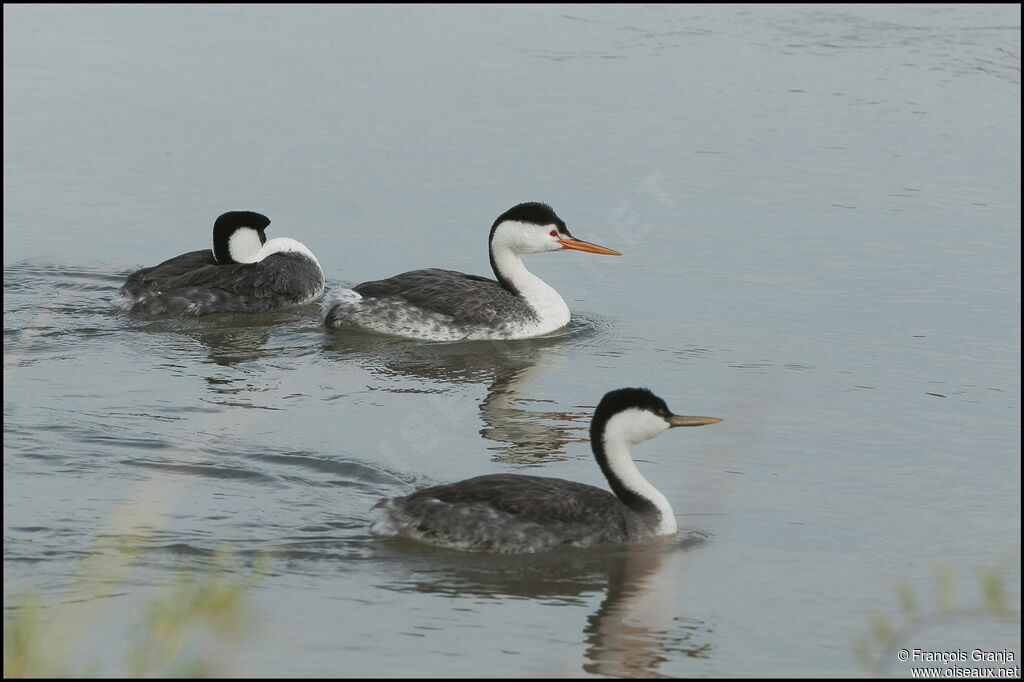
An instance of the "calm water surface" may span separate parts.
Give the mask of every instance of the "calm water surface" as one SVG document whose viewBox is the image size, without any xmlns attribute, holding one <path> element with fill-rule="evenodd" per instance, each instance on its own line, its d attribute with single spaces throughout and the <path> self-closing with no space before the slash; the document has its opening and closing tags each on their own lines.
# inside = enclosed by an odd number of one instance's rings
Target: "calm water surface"
<svg viewBox="0 0 1024 682">
<path fill-rule="evenodd" d="M 150 605 L 185 579 L 259 577 L 246 594 L 244 636 L 182 654 L 209 657 L 221 674 L 273 676 L 620 676 L 858 675 L 869 671 L 853 651 L 877 614 L 905 625 L 896 584 L 909 585 L 925 618 L 900 637 L 901 648 L 1020 651 L 1019 617 L 933 619 L 942 603 L 970 612 L 983 605 L 977 572 L 1000 571 L 1011 611 L 1020 605 L 1020 6 L 91 6 L 4 6 L 4 598 L 9 622 L 28 593 L 42 601 L 43 642 L 71 674 L 126 674 Z M 530 257 L 527 265 L 559 290 L 575 313 L 571 326 L 547 338 L 505 343 L 428 344 L 325 332 L 315 304 L 259 316 L 220 316 L 184 321 L 137 320 L 118 312 L 116 291 L 131 270 L 209 244 L 211 221 L 224 210 L 255 209 L 271 217 L 270 235 L 296 237 L 318 254 L 331 289 L 428 265 L 487 275 L 486 232 L 497 214 L 527 199 L 550 202 L 577 236 L 624 252 L 622 259 L 567 252 Z M 518 471 L 604 485 L 586 442 L 590 413 L 604 391 L 647 385 L 681 413 L 722 417 L 714 427 L 673 431 L 634 450 L 640 467 L 671 501 L 683 532 L 665 542 L 520 557 L 470 555 L 369 535 L 370 509 L 380 497 L 479 474 Z M 893 674 L 909 673 L 890 651 L 879 666 Z"/>
</svg>

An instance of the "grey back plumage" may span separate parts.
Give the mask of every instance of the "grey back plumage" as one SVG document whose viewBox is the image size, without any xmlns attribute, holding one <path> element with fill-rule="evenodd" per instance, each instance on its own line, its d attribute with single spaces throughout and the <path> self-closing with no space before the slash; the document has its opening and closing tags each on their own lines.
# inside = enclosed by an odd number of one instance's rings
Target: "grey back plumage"
<svg viewBox="0 0 1024 682">
<path fill-rule="evenodd" d="M 533 311 L 518 297 L 504 288 L 494 279 L 449 270 L 432 268 L 406 272 L 387 279 L 367 282 L 353 288 L 366 299 L 381 298 L 400 299 L 423 310 L 446 316 L 456 325 L 494 325 L 511 320 L 535 317 Z"/>
<path fill-rule="evenodd" d="M 202 315 L 221 312 L 262 312 L 286 305 L 304 302 L 314 298 L 323 289 L 323 275 L 318 265 L 301 254 L 290 252 L 273 253 L 257 263 L 218 263 L 209 249 L 183 254 L 153 267 L 141 269 L 130 276 L 121 291 L 133 301 L 130 308 L 132 312 L 153 315 Z"/>
<path fill-rule="evenodd" d="M 654 527 L 654 520 L 627 507 L 612 493 L 590 485 L 554 478 L 509 474 L 481 476 L 446 485 L 437 486 L 379 503 L 393 531 L 431 543 L 465 550 L 504 553 L 525 553 L 542 551 L 560 546 L 584 546 L 621 542 L 643 535 Z"/>
<path fill-rule="evenodd" d="M 419 338 L 426 336 L 438 340 L 453 340 L 500 337 L 537 320 L 536 314 L 526 302 L 491 279 L 444 269 L 421 269 L 400 274 L 387 279 L 367 282 L 354 286 L 353 291 L 359 296 L 334 299 L 324 312 L 324 323 L 329 328 L 354 328 Z"/>
</svg>

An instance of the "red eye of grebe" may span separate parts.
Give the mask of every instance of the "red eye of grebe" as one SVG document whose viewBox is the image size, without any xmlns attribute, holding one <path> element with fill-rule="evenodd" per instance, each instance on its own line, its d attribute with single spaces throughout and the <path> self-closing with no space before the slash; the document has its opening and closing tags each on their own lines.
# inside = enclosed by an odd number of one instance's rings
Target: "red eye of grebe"
<svg viewBox="0 0 1024 682">
<path fill-rule="evenodd" d="M 549 234 L 553 237 L 557 237 L 557 231 L 553 229 L 554 230 L 551 230 Z"/>
</svg>

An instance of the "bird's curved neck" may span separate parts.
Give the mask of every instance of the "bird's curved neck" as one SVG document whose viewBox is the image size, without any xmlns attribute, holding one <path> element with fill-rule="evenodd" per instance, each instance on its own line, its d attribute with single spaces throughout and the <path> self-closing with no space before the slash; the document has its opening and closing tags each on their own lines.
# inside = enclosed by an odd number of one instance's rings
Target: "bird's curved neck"
<svg viewBox="0 0 1024 682">
<path fill-rule="evenodd" d="M 266 257 L 276 253 L 297 253 L 304 256 L 314 263 L 320 269 L 320 264 L 312 252 L 303 244 L 294 239 L 286 237 L 278 237 L 267 241 L 252 256 L 252 262 L 259 262 L 265 259 Z"/>
<path fill-rule="evenodd" d="M 490 250 L 490 260 L 493 272 L 502 287 L 524 300 L 534 311 L 547 331 L 552 331 L 569 323 L 570 315 L 568 307 L 557 291 L 526 268 L 520 256 L 511 249 L 492 243 Z"/>
<path fill-rule="evenodd" d="M 614 417 L 592 434 L 591 444 L 596 459 L 612 490 L 621 501 L 634 511 L 644 516 L 653 515 L 657 517 L 657 533 L 661 535 L 671 534 L 677 532 L 677 525 L 673 511 L 667 499 L 638 470 L 631 456 L 630 447 L 636 442 L 627 434 L 628 424 L 621 422 L 617 423 Z"/>
</svg>

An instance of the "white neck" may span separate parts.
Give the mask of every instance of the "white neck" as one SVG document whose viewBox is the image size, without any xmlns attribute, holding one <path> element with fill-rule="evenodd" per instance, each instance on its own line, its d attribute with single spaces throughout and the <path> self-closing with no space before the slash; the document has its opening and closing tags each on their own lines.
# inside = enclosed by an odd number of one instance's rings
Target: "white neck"
<svg viewBox="0 0 1024 682">
<path fill-rule="evenodd" d="M 553 288 L 538 277 L 527 270 L 520 256 L 510 249 L 498 244 L 492 244 L 494 267 L 507 282 L 512 285 L 524 300 L 535 312 L 540 319 L 540 323 L 537 333 L 546 333 L 564 327 L 570 320 L 570 311 L 563 299 Z"/>
<path fill-rule="evenodd" d="M 310 250 L 303 244 L 291 238 L 281 237 L 267 240 L 263 245 L 253 256 L 252 260 L 247 262 L 260 262 L 265 258 L 275 253 L 293 252 L 301 254 L 308 258 L 316 264 L 319 269 L 319 262 Z"/>
<path fill-rule="evenodd" d="M 638 470 L 630 454 L 630 446 L 651 438 L 667 429 L 669 424 L 648 412 L 636 409 L 630 409 L 615 415 L 607 422 L 603 434 L 604 451 L 610 471 L 625 487 L 654 504 L 660 514 L 660 519 L 655 533 L 662 535 L 676 534 L 678 528 L 674 513 L 667 499 Z"/>
</svg>

